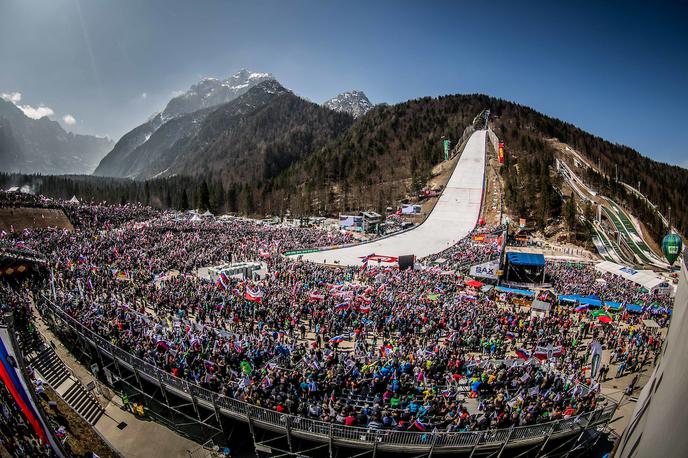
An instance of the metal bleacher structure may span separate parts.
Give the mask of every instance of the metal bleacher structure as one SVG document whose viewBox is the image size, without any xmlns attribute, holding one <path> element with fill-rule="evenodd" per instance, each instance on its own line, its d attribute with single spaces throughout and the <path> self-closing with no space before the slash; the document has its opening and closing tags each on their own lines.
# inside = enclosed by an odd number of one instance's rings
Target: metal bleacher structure
<svg viewBox="0 0 688 458">
<path fill-rule="evenodd" d="M 264 408 L 222 395 L 175 376 L 138 358 L 108 341 L 82 325 L 51 301 L 44 301 L 39 310 L 44 319 L 63 342 L 68 338 L 76 346 L 91 353 L 104 371 L 109 371 L 111 380 L 125 383 L 144 395 L 150 395 L 150 385 L 161 392 L 170 409 L 173 398 L 185 401 L 187 406 L 192 406 L 199 423 L 223 431 L 222 418 L 243 422 L 248 425 L 257 453 L 281 452 L 281 456 L 309 456 L 303 451 L 292 450 L 292 444 L 298 440 L 316 444 L 311 450 L 319 449 L 315 456 L 344 456 L 339 450 L 358 450 L 357 455 L 369 453 L 373 455 L 387 453 L 427 456 L 435 454 L 464 454 L 468 456 L 501 456 L 511 448 L 520 453 L 525 449 L 530 456 L 541 456 L 549 445 L 564 443 L 567 448 L 558 447 L 562 455 L 589 446 L 600 437 L 599 431 L 607 426 L 614 415 L 617 404 L 605 397 L 598 409 L 573 417 L 528 426 L 465 432 L 441 432 L 437 431 L 417 432 L 354 427 L 320 421 L 296 415 L 287 414 Z M 278 434 L 287 441 L 289 450 L 282 450 L 260 442 L 256 437 L 259 430 Z M 372 403 L 372 399 L 353 395 L 349 401 L 362 405 Z M 546 456 L 558 456 L 550 451 Z M 149 385 L 148 390 L 144 387 L 144 382 Z"/>
</svg>

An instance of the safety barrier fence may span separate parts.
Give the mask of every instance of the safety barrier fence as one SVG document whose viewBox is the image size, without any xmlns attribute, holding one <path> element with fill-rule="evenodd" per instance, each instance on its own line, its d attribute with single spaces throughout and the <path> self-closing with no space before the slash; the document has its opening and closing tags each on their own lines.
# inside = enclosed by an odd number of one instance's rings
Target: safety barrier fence
<svg viewBox="0 0 688 458">
<path fill-rule="evenodd" d="M 318 442 L 327 442 L 359 448 L 375 448 L 393 450 L 452 450 L 524 445 L 541 442 L 550 437 L 565 437 L 598 426 L 606 425 L 612 418 L 617 405 L 609 399 L 609 404 L 597 410 L 564 419 L 533 425 L 482 431 L 460 432 L 430 432 L 400 431 L 348 426 L 330 423 L 299 416 L 286 414 L 256 406 L 203 388 L 195 384 L 179 378 L 130 354 L 87 328 L 63 311 L 59 306 L 47 301 L 40 309 L 41 313 L 66 326 L 75 332 L 102 355 L 135 372 L 138 377 L 142 377 L 168 391 L 189 399 L 207 408 L 241 421 L 251 423 L 255 426 L 278 432 L 282 432 Z"/>
</svg>

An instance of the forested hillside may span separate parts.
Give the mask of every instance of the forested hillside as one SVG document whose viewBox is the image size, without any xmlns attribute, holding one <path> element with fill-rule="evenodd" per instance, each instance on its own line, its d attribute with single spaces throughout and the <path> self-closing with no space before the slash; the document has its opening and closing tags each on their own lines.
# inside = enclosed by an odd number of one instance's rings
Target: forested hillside
<svg viewBox="0 0 688 458">
<path fill-rule="evenodd" d="M 294 97 L 287 97 L 250 119 L 232 119 L 228 125 L 220 112 L 204 122 L 206 126 L 194 144 L 202 145 L 203 155 L 198 157 L 190 146 L 178 173 L 188 175 L 138 182 L 87 177 L 60 177 L 0 176 L 3 185 L 34 183 L 37 191 L 69 198 L 73 193 L 83 198 L 122 201 L 136 200 L 162 207 L 207 207 L 216 212 L 234 211 L 254 215 L 283 214 L 288 210 L 297 215 L 316 214 L 336 215 L 340 211 L 396 206 L 401 199 L 414 194 L 426 181 L 433 166 L 442 160 L 442 135 L 456 140 L 479 112 L 487 107 L 492 113 L 491 126 L 507 147 L 507 160 L 501 171 L 505 184 L 505 198 L 510 208 L 519 216 L 528 218 L 541 228 L 567 213 L 555 188 L 558 179 L 553 170 L 554 148 L 548 140 L 554 138 L 570 145 L 600 166 L 607 176 L 591 173 L 588 180 L 603 193 L 626 205 L 647 224 L 656 238 L 665 232 L 643 202 L 627 193 L 622 186 L 610 179 L 617 164 L 620 178 L 640 187 L 665 214 L 671 205 L 673 223 L 685 234 L 688 224 L 685 201 L 688 194 L 688 170 L 655 162 L 626 147 L 610 143 L 559 120 L 543 115 L 527 107 L 482 95 L 456 95 L 434 98 L 427 97 L 398 104 L 376 106 L 348 127 L 343 115 L 314 106 Z M 237 170 L 223 159 L 226 154 L 236 158 Z M 314 119 L 318 127 L 309 127 Z"/>
</svg>

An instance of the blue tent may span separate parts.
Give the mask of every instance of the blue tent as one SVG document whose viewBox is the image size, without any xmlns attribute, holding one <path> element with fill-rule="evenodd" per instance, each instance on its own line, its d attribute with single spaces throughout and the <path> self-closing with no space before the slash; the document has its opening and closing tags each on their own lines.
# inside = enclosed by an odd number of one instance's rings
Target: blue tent
<svg viewBox="0 0 688 458">
<path fill-rule="evenodd" d="M 529 253 L 513 252 L 507 252 L 507 259 L 509 264 L 516 266 L 524 266 L 545 267 L 545 260 L 544 255 L 540 254 Z"/>
<path fill-rule="evenodd" d="M 603 305 L 602 301 L 598 299 L 596 295 L 583 296 L 575 294 L 573 295 L 559 295 L 557 299 L 561 302 L 577 302 L 584 305 L 599 307 Z M 622 310 L 624 307 L 623 303 L 612 301 L 605 301 L 604 305 L 614 310 Z M 626 311 L 640 313 L 643 311 L 643 307 L 639 305 L 626 303 L 625 305 Z"/>
<path fill-rule="evenodd" d="M 595 298 L 595 296 L 590 296 L 586 297 L 579 295 L 559 295 L 558 299 L 560 301 L 573 302 L 577 302 L 583 305 L 594 306 L 599 307 L 603 304 L 600 300 Z"/>
<path fill-rule="evenodd" d="M 526 296 L 533 297 L 535 296 L 535 292 L 533 291 L 521 289 L 510 288 L 501 286 L 497 286 L 495 289 L 498 291 L 502 292 L 518 294 Z"/>
</svg>

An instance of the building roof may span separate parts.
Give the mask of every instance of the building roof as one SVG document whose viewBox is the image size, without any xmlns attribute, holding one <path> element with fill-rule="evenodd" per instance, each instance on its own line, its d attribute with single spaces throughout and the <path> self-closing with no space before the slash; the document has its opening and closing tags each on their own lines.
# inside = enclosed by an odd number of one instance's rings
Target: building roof
<svg viewBox="0 0 688 458">
<path fill-rule="evenodd" d="M 599 262 L 595 267 L 597 271 L 609 273 L 620 276 L 641 286 L 650 291 L 662 283 L 667 282 L 651 270 L 637 270 L 630 267 L 618 264 L 608 261 Z"/>
</svg>

